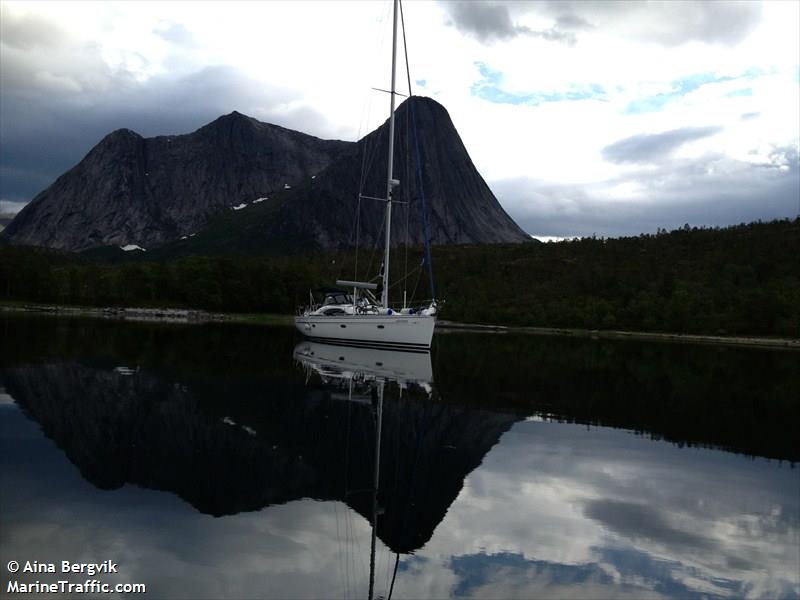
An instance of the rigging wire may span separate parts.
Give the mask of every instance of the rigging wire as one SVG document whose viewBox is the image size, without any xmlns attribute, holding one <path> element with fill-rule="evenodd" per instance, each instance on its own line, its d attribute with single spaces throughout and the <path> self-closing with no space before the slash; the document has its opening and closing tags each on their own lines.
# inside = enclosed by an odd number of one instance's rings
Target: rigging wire
<svg viewBox="0 0 800 600">
<path fill-rule="evenodd" d="M 411 198 L 408 184 L 411 180 L 410 167 L 410 162 L 408 158 L 410 154 L 408 146 L 409 134 L 409 118 L 408 107 L 406 107 L 405 122 L 405 134 L 404 138 L 405 144 L 405 150 L 404 154 L 405 160 L 405 175 L 404 180 L 405 184 L 402 187 L 405 200 L 405 223 L 404 274 L 403 281 L 407 280 L 408 272 L 408 257 L 410 241 L 410 231 L 409 222 Z M 407 291 L 404 285 L 403 292 L 403 304 L 402 308 L 407 308 Z M 410 95 L 410 89 L 408 102 L 412 101 Z"/>
<path fill-rule="evenodd" d="M 421 267 L 424 262 L 420 264 L 420 267 L 418 267 L 419 271 L 416 283 L 412 292 L 412 299 L 416 297 L 416 292 L 418 288 L 422 273 Z M 433 297 L 431 300 L 433 301 Z"/>
<path fill-rule="evenodd" d="M 416 160 L 417 189 L 421 200 L 421 213 L 423 226 L 424 240 L 425 261 L 428 268 L 430 290 L 432 299 L 436 297 L 434 287 L 428 221 L 426 200 L 423 185 L 422 174 L 421 157 L 418 140 L 415 111 L 415 103 L 410 97 L 409 107 L 410 109 Z M 403 39 L 404 47 L 406 50 L 406 62 L 409 91 L 411 94 L 410 77 L 410 70 L 408 62 L 408 57 L 402 0 L 398 0 L 400 11 Z"/>
<path fill-rule="evenodd" d="M 372 252 L 367 270 L 366 271 L 367 273 L 371 272 L 373 263 L 378 250 L 378 246 L 380 242 L 381 237 L 380 233 L 383 232 L 385 226 L 386 220 L 385 212 L 379 229 L 379 233 L 374 240 L 372 248 Z"/>
<path fill-rule="evenodd" d="M 387 600 L 391 600 L 392 595 L 395 581 L 398 569 L 399 564 L 400 554 L 396 552 L 396 556 L 394 568 L 387 598 Z"/>
<path fill-rule="evenodd" d="M 409 273 L 408 273 L 402 278 L 390 285 L 390 289 L 394 288 L 407 280 L 410 276 L 419 271 L 421 275 L 421 269 L 425 262 L 422 262 Z M 416 291 L 416 287 L 415 289 L 414 291 Z M 413 299 L 413 294 L 412 297 Z"/>
<path fill-rule="evenodd" d="M 336 527 L 337 549 L 337 563 L 339 575 L 341 579 L 341 583 L 346 594 L 347 586 L 345 582 L 344 568 L 342 564 L 344 555 L 343 546 L 341 538 L 340 521 L 337 506 L 338 502 L 334 501 L 333 506 Z"/>
<path fill-rule="evenodd" d="M 411 85 L 407 42 L 405 32 L 402 3 L 398 0 L 398 4 L 400 9 L 401 23 L 403 35 L 403 45 L 406 68 L 408 88 L 408 99 L 406 108 L 405 131 L 405 142 L 406 148 L 405 155 L 405 175 L 404 196 L 406 200 L 405 213 L 405 228 L 406 232 L 405 241 L 404 264 L 404 276 L 403 281 L 406 281 L 408 276 L 408 254 L 410 242 L 410 230 L 409 223 L 412 199 L 410 193 L 411 183 L 410 162 L 409 158 L 411 155 L 409 145 L 409 111 L 410 107 L 413 102 L 413 91 Z M 404 286 L 403 293 L 403 308 L 407 308 L 407 296 L 406 289 Z"/>
<path fill-rule="evenodd" d="M 408 56 L 408 49 L 407 45 L 404 21 L 403 5 L 401 0 L 398 2 L 400 10 L 401 24 L 403 40 L 403 44 L 405 57 L 407 76 L 409 94 L 408 95 L 410 99 L 413 96 L 412 91 L 410 75 L 409 61 Z"/>
</svg>

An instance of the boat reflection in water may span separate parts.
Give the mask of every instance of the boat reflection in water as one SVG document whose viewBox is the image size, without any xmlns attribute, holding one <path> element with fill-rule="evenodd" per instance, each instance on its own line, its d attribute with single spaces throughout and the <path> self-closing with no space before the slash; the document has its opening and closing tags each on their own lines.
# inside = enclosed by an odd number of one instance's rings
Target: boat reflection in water
<svg viewBox="0 0 800 600">
<path fill-rule="evenodd" d="M 348 505 L 372 523 L 372 562 L 374 567 L 375 538 L 379 537 L 395 557 L 396 566 L 400 555 L 414 553 L 427 543 L 462 489 L 465 478 L 480 464 L 489 451 L 520 417 L 512 414 L 467 408 L 443 401 L 435 388 L 430 354 L 358 347 L 349 347 L 306 341 L 295 345 L 293 357 L 305 374 L 305 386 L 340 404 L 329 412 L 337 415 L 338 428 L 328 427 L 329 436 L 341 436 L 338 446 L 340 468 L 346 473 L 340 492 Z"/>
<path fill-rule="evenodd" d="M 338 396 L 350 402 L 368 403 L 373 410 L 374 433 L 374 445 L 371 529 L 368 600 L 374 598 L 377 525 L 379 516 L 383 513 L 378 497 L 380 485 L 381 441 L 385 388 L 387 384 L 398 383 L 401 393 L 416 385 L 430 397 L 432 390 L 433 375 L 430 354 L 365 348 L 344 347 L 305 341 L 297 345 L 294 351 L 294 357 L 305 369 L 309 376 L 313 373 L 318 374 L 324 384 L 346 389 L 347 396 Z M 400 552 L 395 552 L 394 567 L 387 597 L 391 599 L 400 559 Z"/>
<path fill-rule="evenodd" d="M 366 348 L 347 347 L 305 341 L 298 344 L 294 350 L 294 357 L 303 367 L 320 375 L 325 383 L 333 383 L 337 381 L 356 382 L 395 382 L 404 388 L 410 385 L 416 385 L 423 389 L 430 395 L 432 391 L 433 373 L 430 354 Z"/>
</svg>

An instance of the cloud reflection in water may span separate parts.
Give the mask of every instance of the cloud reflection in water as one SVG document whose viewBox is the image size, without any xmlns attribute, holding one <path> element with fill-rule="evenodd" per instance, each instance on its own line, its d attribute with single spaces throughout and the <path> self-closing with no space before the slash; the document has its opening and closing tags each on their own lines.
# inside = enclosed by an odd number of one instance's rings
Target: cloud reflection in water
<svg viewBox="0 0 800 600">
<path fill-rule="evenodd" d="M 798 472 L 785 464 L 703 449 L 683 449 L 618 430 L 528 420 L 514 425 L 471 474 L 430 541 L 413 555 L 403 556 L 393 596 L 401 597 L 798 597 Z M 88 484 L 57 448 L 13 405 L 2 403 L 2 458 L 3 487 L 3 560 L 22 557 L 41 561 L 114 559 L 121 564 L 124 581 L 144 581 L 158 597 L 316 597 L 366 593 L 370 522 L 343 503 L 303 500 L 220 518 L 200 514 L 174 495 L 126 485 L 115 491 L 101 491 Z M 390 578 L 391 552 L 379 541 L 377 591 Z"/>
</svg>

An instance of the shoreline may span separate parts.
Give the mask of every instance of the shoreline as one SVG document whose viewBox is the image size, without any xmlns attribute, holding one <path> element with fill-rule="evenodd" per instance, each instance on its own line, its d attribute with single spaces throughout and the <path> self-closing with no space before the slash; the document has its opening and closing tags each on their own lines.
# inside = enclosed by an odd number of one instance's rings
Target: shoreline
<svg viewBox="0 0 800 600">
<path fill-rule="evenodd" d="M 588 339 L 602 339 L 656 341 L 679 343 L 738 346 L 769 348 L 800 349 L 800 338 L 778 338 L 741 335 L 735 336 L 608 330 L 520 326 L 488 325 L 439 320 L 436 329 L 453 332 L 460 331 L 491 333 L 525 333 L 535 335 L 570 337 Z M 28 313 L 57 316 L 80 316 L 131 321 L 193 324 L 214 323 L 237 323 L 257 325 L 288 325 L 292 323 L 292 315 L 261 314 L 217 313 L 194 309 L 119 307 L 80 307 L 57 305 L 27 304 L 0 304 L 0 312 Z"/>
<path fill-rule="evenodd" d="M 2 304 L 0 308 L 0 312 L 13 312 L 57 316 L 81 316 L 99 318 L 156 322 L 181 323 L 197 323 L 220 322 L 226 320 L 226 315 L 222 313 L 211 313 L 206 311 L 190 309 L 161 308 L 113 307 L 81 307 L 58 305 L 28 304 Z"/>
<path fill-rule="evenodd" d="M 792 338 L 775 338 L 740 335 L 736 336 L 724 336 L 701 334 L 692 334 L 607 330 L 598 330 L 542 327 L 471 324 L 447 321 L 441 321 L 437 323 L 437 328 L 448 330 L 467 331 L 491 333 L 526 333 L 534 335 L 557 336 L 593 339 L 603 339 L 655 341 L 700 344 L 745 346 L 754 347 L 800 349 L 800 339 Z"/>
</svg>

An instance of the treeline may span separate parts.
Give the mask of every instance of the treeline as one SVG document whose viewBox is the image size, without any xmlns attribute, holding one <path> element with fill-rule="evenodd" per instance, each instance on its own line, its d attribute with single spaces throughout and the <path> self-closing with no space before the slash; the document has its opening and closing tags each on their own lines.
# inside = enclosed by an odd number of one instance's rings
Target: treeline
<svg viewBox="0 0 800 600">
<path fill-rule="evenodd" d="M 309 288 L 320 284 L 315 280 L 316 268 L 306 260 L 266 258 L 195 257 L 169 262 L 127 262 L 123 264 L 110 264 L 88 261 L 78 256 L 22 247 L 0 247 L 0 298 L 6 300 L 88 306 L 163 307 L 195 308 L 213 311 L 291 313 L 297 304 L 308 297 Z"/>
<path fill-rule="evenodd" d="M 485 246 L 435 246 L 433 256 L 437 297 L 444 299 L 441 318 L 468 322 L 572 328 L 617 329 L 695 333 L 800 336 L 800 219 L 709 229 L 689 228 L 625 238 L 586 238 L 558 243 Z M 0 300 L 99 306 L 170 306 L 198 308 L 215 311 L 292 313 L 297 305 L 306 302 L 309 288 L 333 284 L 337 278 L 353 278 L 355 254 L 348 252 L 302 256 L 249 258 L 235 257 L 196 257 L 165 262 L 129 261 L 123 264 L 101 263 L 81 256 L 29 248 L 7 246 L 0 248 Z M 426 276 L 420 269 L 420 250 L 393 252 L 393 274 L 402 277 L 404 262 L 410 266 L 405 288 L 414 301 L 430 296 Z M 377 271 L 379 258 L 363 250 L 359 257 L 361 279 L 372 257 L 372 275 Z M 392 286 L 392 299 L 402 301 L 403 281 Z"/>
<path fill-rule="evenodd" d="M 469 322 L 492 322 L 522 325 L 716 334 L 755 334 L 800 337 L 800 219 L 710 229 L 684 228 L 670 232 L 613 239 L 591 238 L 532 247 L 485 248 L 473 254 L 442 248 L 440 260 L 435 264 L 437 276 L 443 283 L 441 296 L 447 299 L 447 313 Z"/>
</svg>

